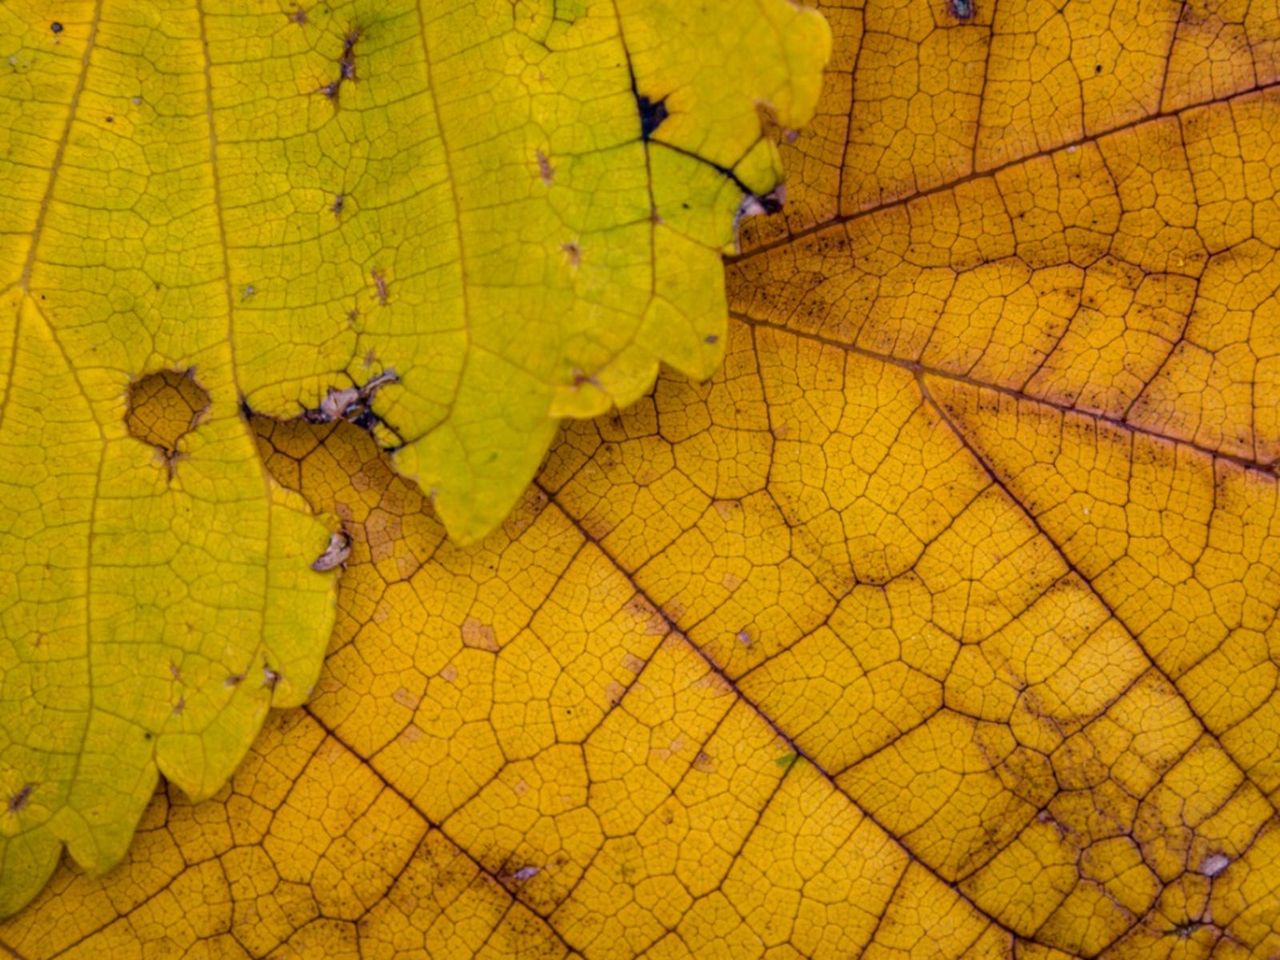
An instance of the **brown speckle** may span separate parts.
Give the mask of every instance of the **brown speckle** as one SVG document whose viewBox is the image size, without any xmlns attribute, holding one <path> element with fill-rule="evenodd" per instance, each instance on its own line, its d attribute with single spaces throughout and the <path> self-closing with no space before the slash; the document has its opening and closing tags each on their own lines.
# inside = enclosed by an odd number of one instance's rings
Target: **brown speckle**
<svg viewBox="0 0 1280 960">
<path fill-rule="evenodd" d="M 35 783 L 27 783 L 11 796 L 8 802 L 8 810 L 10 814 L 15 814 L 19 812 L 26 806 L 35 787 Z"/>
<path fill-rule="evenodd" d="M 468 647 L 494 653 L 498 652 L 500 648 L 495 632 L 492 626 L 481 621 L 477 617 L 468 616 L 461 627 L 462 642 Z"/>
<path fill-rule="evenodd" d="M 345 195 L 342 193 L 337 193 L 334 197 L 330 209 L 335 216 L 341 216 L 345 205 Z"/>
<path fill-rule="evenodd" d="M 282 678 L 282 674 L 268 665 L 264 665 L 263 670 L 263 686 L 270 690 L 274 690 L 278 685 Z"/>
<path fill-rule="evenodd" d="M 575 268 L 579 266 L 581 262 L 581 250 L 577 243 L 572 241 L 561 244 L 561 249 L 566 255 L 567 260 L 570 266 Z"/>
<path fill-rule="evenodd" d="M 63 32 L 64 28 L 63 24 L 58 21 L 53 21 L 50 25 L 50 29 L 53 34 L 57 35 Z"/>
<path fill-rule="evenodd" d="M 540 177 L 545 184 L 550 185 L 554 182 L 554 170 L 547 155 L 539 148 L 536 154 Z"/>
<path fill-rule="evenodd" d="M 380 268 L 374 268 L 371 273 L 379 303 L 384 306 L 388 304 L 389 300 L 389 284 L 384 270 Z"/>
<path fill-rule="evenodd" d="M 343 50 L 338 62 L 339 66 L 339 76 L 319 89 L 331 101 L 337 102 L 343 85 L 347 81 L 353 81 L 357 79 L 355 48 L 361 37 L 361 32 L 357 27 L 348 32 L 344 38 Z"/>
</svg>

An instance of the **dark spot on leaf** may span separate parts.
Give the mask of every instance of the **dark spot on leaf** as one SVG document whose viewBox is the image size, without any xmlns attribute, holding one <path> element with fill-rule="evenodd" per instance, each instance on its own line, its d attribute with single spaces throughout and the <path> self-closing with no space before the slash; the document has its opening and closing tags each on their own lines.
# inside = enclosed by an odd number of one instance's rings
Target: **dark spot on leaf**
<svg viewBox="0 0 1280 960">
<path fill-rule="evenodd" d="M 230 674 L 224 682 L 225 686 L 233 688 L 239 685 L 244 679 L 244 674 Z"/>
<path fill-rule="evenodd" d="M 766 215 L 770 215 L 775 214 L 781 211 L 783 207 L 783 199 L 775 193 L 771 193 L 760 197 L 756 198 Z"/>
<path fill-rule="evenodd" d="M 26 806 L 35 787 L 35 783 L 27 783 L 14 794 L 10 798 L 8 802 L 8 810 L 10 814 L 15 814 L 19 812 Z"/>
<path fill-rule="evenodd" d="M 1103 70 L 1102 64 L 1096 64 L 1094 70 L 1095 75 L 1100 74 Z"/>
<path fill-rule="evenodd" d="M 661 124 L 668 118 L 669 114 L 664 98 L 655 102 L 643 95 L 636 96 L 641 125 L 641 131 L 643 140 L 649 140 Z"/>
<path fill-rule="evenodd" d="M 334 196 L 330 209 L 335 216 L 339 216 L 342 214 L 345 204 L 345 197 L 343 193 L 339 193 Z"/>
<path fill-rule="evenodd" d="M 320 90 L 327 98 L 336 103 L 339 97 L 343 84 L 347 81 L 353 81 L 357 78 L 355 48 L 361 37 L 361 29 L 354 28 L 348 32 L 344 38 L 343 50 L 338 62 L 339 74 L 337 78 L 322 86 Z"/>
<path fill-rule="evenodd" d="M 53 21 L 50 26 L 51 31 L 56 35 L 61 33 L 65 29 L 62 23 L 57 21 Z"/>
<path fill-rule="evenodd" d="M 972 19 L 975 13 L 975 5 L 974 0 L 948 0 L 948 8 L 951 15 L 956 19 L 962 21 L 966 21 Z"/>
<path fill-rule="evenodd" d="M 539 148 L 536 152 L 536 157 L 539 169 L 540 177 L 545 184 L 550 185 L 554 180 L 554 170 L 547 155 Z"/>
<path fill-rule="evenodd" d="M 781 211 L 785 203 L 786 195 L 785 184 L 780 184 L 764 195 L 750 194 L 744 197 L 738 212 L 738 218 L 741 219 L 752 216 L 765 215 L 773 215 Z"/>
<path fill-rule="evenodd" d="M 717 343 L 719 339 L 718 335 L 714 334 L 707 334 L 704 339 L 707 344 L 713 344 Z"/>
</svg>

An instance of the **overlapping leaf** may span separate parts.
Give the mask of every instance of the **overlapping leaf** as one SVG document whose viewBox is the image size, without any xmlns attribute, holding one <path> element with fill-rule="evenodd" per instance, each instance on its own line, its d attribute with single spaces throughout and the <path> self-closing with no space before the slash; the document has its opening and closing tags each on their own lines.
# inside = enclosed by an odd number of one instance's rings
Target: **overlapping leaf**
<svg viewBox="0 0 1280 960">
<path fill-rule="evenodd" d="M 490 3 L 418 0 L 278 8 L 273 4 L 104 1 L 0 5 L 0 204 L 8 217 L 0 232 L 0 342 L 0 915 L 14 911 L 43 885 L 65 843 L 78 864 L 99 871 L 120 858 L 160 773 L 198 799 L 223 785 L 272 706 L 298 705 L 310 694 L 333 622 L 333 575 L 319 576 L 342 560 L 347 534 L 316 522 L 303 500 L 266 476 L 243 417 L 253 409 L 318 421 L 356 420 L 396 447 L 398 469 L 423 483 L 458 540 L 474 538 L 499 522 L 531 478 L 562 415 L 597 412 L 647 390 L 662 358 L 695 375 L 709 374 L 723 350 L 725 308 L 720 258 L 745 192 L 770 192 L 781 173 L 772 126 L 801 124 L 813 109 L 829 39 L 823 19 L 780 0 L 694 6 L 621 0 Z"/>
</svg>

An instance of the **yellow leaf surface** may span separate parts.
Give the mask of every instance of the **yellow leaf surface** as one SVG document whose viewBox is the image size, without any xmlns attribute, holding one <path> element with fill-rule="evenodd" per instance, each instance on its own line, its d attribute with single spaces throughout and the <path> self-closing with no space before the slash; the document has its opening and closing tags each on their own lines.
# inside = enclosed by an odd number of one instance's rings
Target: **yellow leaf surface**
<svg viewBox="0 0 1280 960">
<path fill-rule="evenodd" d="M 864 6 L 822 3 L 836 41 L 816 125 L 788 148 L 791 179 L 785 216 L 755 221 L 730 272 L 725 366 L 705 385 L 671 374 L 627 411 L 564 428 L 537 482 L 499 531 L 472 548 L 449 543 L 424 498 L 355 426 L 254 422 L 275 480 L 346 522 L 355 537 L 329 656 L 312 704 L 276 719 L 227 787 L 209 804 L 158 796 L 124 867 L 102 879 L 63 869 L 35 906 L 0 928 L 0 941 L 21 957 L 517 957 L 1018 958 L 1267 958 L 1280 953 L 1280 501 L 1280 297 L 1280 17 L 1257 4 L 1124 2 L 1057 5 L 871 0 Z"/>
<path fill-rule="evenodd" d="M 801 125 L 812 113 L 830 40 L 824 19 L 781 0 L 734 7 L 733 30 L 721 29 L 730 6 L 625 0 L 461 3 L 456 0 L 362 0 L 312 9 L 214 0 L 59 2 L 0 3 L 0 561 L 0 917 L 14 912 L 41 888 L 65 846 L 82 867 L 99 872 L 119 861 L 161 773 L 196 800 L 224 785 L 272 706 L 300 705 L 311 693 L 334 620 L 334 575 L 350 548 L 344 511 L 326 509 L 328 526 L 265 472 L 244 417 L 253 411 L 367 425 L 396 450 L 397 469 L 422 483 L 457 541 L 471 540 L 498 524 L 533 476 L 561 417 L 623 405 L 652 386 L 660 359 L 699 377 L 711 373 L 723 351 L 725 312 L 722 259 L 744 194 L 769 193 L 781 175 L 771 124 Z"/>
</svg>

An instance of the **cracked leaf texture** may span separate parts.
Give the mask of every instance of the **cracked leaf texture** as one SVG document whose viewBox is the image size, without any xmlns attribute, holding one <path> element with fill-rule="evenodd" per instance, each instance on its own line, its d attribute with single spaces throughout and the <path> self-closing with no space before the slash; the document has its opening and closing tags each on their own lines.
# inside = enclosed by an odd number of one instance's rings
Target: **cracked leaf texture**
<svg viewBox="0 0 1280 960">
<path fill-rule="evenodd" d="M 472 548 L 450 543 L 424 498 L 356 427 L 254 421 L 264 459 L 279 485 L 344 518 L 355 537 L 326 668 L 308 708 L 277 717 L 229 784 L 208 804 L 159 794 L 122 869 L 98 879 L 65 867 L 35 905 L 0 929 L 0 941 L 21 957 L 674 958 L 1271 959 L 1280 954 L 1280 503 L 1277 499 L 1280 362 L 1280 20 L 1273 6 L 1226 0 L 950 3 L 821 1 L 835 44 L 815 124 L 783 151 L 792 174 L 784 214 L 751 223 L 729 275 L 726 362 L 707 384 L 669 374 L 628 410 L 564 426 L 535 484 L 501 528 Z"/>
<path fill-rule="evenodd" d="M 315 9 L 205 0 L 52 4 L 27 0 L 0 5 L 0 495 L 0 915 L 12 913 L 41 888 L 65 846 L 82 867 L 99 872 L 121 858 L 160 774 L 198 800 L 221 789 L 272 706 L 300 705 L 312 692 L 335 617 L 334 577 L 308 570 L 329 536 L 304 497 L 268 476 L 243 413 L 321 411 L 328 388 L 396 381 L 370 398 L 380 435 L 398 444 L 397 468 L 425 486 L 456 540 L 475 539 L 506 515 L 544 456 L 560 415 L 594 413 L 650 388 L 660 359 L 700 377 L 712 372 L 724 348 L 725 308 L 722 258 L 744 190 L 768 193 L 781 175 L 778 148 L 761 123 L 802 124 L 816 102 L 829 36 L 824 19 L 781 0 L 736 5 L 730 31 L 724 1 L 696 7 L 636 0 L 459 3 L 454 0 L 342 3 Z M 640 95 L 666 113 L 642 131 Z M 332 523 L 352 522 L 348 510 L 333 508 Z"/>
</svg>

